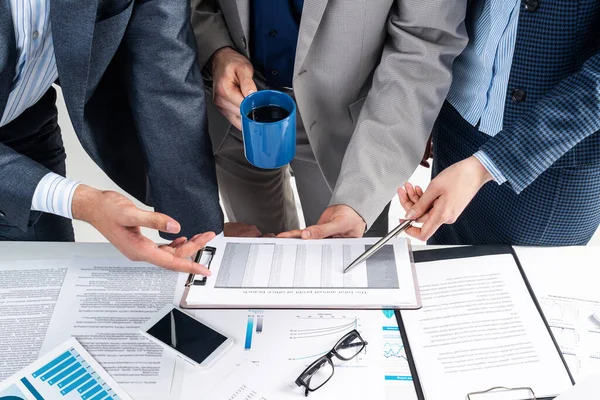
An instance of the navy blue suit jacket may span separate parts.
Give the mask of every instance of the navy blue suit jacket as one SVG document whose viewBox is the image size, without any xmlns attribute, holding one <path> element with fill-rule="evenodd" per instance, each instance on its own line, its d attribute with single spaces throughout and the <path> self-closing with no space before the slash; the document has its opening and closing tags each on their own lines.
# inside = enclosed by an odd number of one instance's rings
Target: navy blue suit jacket
<svg viewBox="0 0 600 400">
<path fill-rule="evenodd" d="M 530 0 L 523 2 L 519 17 L 516 44 L 508 87 L 503 125 L 504 129 L 481 147 L 500 169 L 515 192 L 520 193 L 551 166 L 572 167 L 600 164 L 600 0 Z M 518 88 L 525 92 L 525 101 L 514 101 L 513 94 Z"/>
<path fill-rule="evenodd" d="M 83 146 L 90 156 L 118 185 L 138 199 L 173 217 L 181 223 L 183 235 L 189 236 L 207 230 L 222 231 L 223 218 L 219 203 L 213 155 L 207 128 L 204 92 L 196 59 L 196 45 L 190 24 L 189 2 L 176 0 L 50 0 L 51 20 L 59 79 L 72 123 Z M 10 223 L 25 229 L 29 220 L 31 200 L 38 182 L 48 171 L 39 164 L 0 142 L 0 210 Z M 10 15 L 0 15 L 0 116 L 6 104 L 15 68 L 14 30 Z"/>
</svg>

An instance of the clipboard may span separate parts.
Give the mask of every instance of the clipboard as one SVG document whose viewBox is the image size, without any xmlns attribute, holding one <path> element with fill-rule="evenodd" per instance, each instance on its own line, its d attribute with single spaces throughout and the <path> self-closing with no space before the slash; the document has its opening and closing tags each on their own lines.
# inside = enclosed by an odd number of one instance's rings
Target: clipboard
<svg viewBox="0 0 600 400">
<path fill-rule="evenodd" d="M 517 255 L 511 245 L 484 245 L 482 246 L 473 246 L 455 247 L 417 251 L 413 252 L 414 261 L 418 267 L 418 263 L 485 256 L 511 254 L 535 306 L 540 315 L 572 384 L 575 382 L 564 357 L 556 340 Z M 499 399 L 496 395 L 500 392 L 506 394 L 501 399 L 512 400 L 551 400 L 555 397 L 536 397 L 535 393 L 531 387 L 509 387 L 497 386 L 482 390 L 474 391 L 466 394 L 466 400 L 485 400 L 489 398 Z M 415 360 L 410 345 L 400 310 L 395 310 L 395 314 L 400 331 L 417 396 L 419 400 L 426 400 L 416 366 Z"/>
<path fill-rule="evenodd" d="M 198 251 L 194 258 L 194 262 L 204 265 L 208 269 L 210 270 L 211 263 L 213 258 L 216 253 L 217 249 L 214 247 L 206 246 Z M 207 281 L 207 277 L 203 276 L 198 277 L 196 274 L 189 274 L 188 278 L 185 285 L 186 287 L 184 297 L 186 297 L 188 289 L 192 286 L 205 286 Z"/>
<path fill-rule="evenodd" d="M 213 274 L 209 277 L 192 274 L 188 275 L 179 305 L 184 309 L 371 309 L 416 309 L 421 307 L 420 297 L 410 242 L 400 238 L 389 245 L 385 253 L 381 252 L 381 259 L 373 257 L 360 267 L 340 278 L 342 264 L 338 264 L 342 258 L 350 263 L 353 253 L 363 252 L 365 247 L 371 245 L 374 239 L 326 239 L 314 243 L 301 240 L 272 238 L 256 239 L 223 237 L 198 252 L 193 260 L 207 267 Z M 316 253 L 319 261 L 328 260 L 316 265 L 317 277 L 316 282 L 313 265 Z M 320 285 L 321 280 L 329 278 L 330 285 Z M 305 279 L 304 268 L 313 274 L 305 273 L 313 279 Z M 337 258 L 334 265 L 334 250 Z M 298 286 L 296 279 L 300 279 Z"/>
</svg>

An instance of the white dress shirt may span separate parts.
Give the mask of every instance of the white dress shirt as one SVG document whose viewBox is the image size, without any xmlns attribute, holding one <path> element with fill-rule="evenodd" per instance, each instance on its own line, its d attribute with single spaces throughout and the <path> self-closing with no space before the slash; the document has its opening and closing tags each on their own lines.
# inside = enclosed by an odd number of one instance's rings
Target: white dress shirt
<svg viewBox="0 0 600 400">
<path fill-rule="evenodd" d="M 15 119 L 27 109 L 37 103 L 48 90 L 58 77 L 51 29 L 49 0 L 9 0 L 16 40 L 17 60 L 15 76 L 4 112 L 0 119 L 0 128 Z M 79 183 L 62 177 L 53 173 L 48 173 L 40 182 L 35 191 L 32 201 L 32 210 L 47 212 L 68 218 L 72 218 L 71 206 L 74 191 Z"/>
</svg>

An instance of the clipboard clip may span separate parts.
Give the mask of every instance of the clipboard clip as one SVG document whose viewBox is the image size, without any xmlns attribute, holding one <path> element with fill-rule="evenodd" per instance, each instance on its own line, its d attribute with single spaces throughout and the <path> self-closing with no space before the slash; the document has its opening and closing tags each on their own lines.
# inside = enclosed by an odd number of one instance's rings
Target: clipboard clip
<svg viewBox="0 0 600 400">
<path fill-rule="evenodd" d="M 499 386 L 498 387 L 494 387 L 484 391 L 474 392 L 467 394 L 467 400 L 484 400 L 487 398 L 493 399 L 522 400 L 537 400 L 534 392 L 532 388 L 528 387 L 521 387 L 511 388 Z M 506 394 L 506 396 L 499 397 L 499 393 Z M 516 397 L 508 397 L 513 395 Z M 523 397 L 524 394 L 528 397 Z"/>
<path fill-rule="evenodd" d="M 198 251 L 194 259 L 194 263 L 198 263 L 203 265 L 210 270 L 210 266 L 215 254 L 217 249 L 214 247 L 206 246 Z M 196 280 L 196 274 L 189 274 L 188 278 L 185 285 L 187 287 L 194 285 L 202 286 L 206 285 L 207 277 L 201 276 Z"/>
</svg>

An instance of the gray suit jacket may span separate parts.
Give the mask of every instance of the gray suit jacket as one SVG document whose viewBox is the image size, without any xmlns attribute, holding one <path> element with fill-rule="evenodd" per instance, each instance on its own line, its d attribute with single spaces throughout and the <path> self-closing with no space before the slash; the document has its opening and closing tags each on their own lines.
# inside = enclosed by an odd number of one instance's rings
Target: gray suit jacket
<svg viewBox="0 0 600 400">
<path fill-rule="evenodd" d="M 411 176 L 422 157 L 434 122 L 440 110 L 450 85 L 453 59 L 467 46 L 467 36 L 464 23 L 467 0 L 305 0 L 296 54 L 293 85 L 299 109 L 318 163 L 333 192 L 332 204 L 345 204 L 354 208 L 370 226 L 401 185 Z M 192 21 L 198 44 L 200 64 L 202 68 L 217 49 L 228 45 L 249 57 L 249 0 L 192 0 Z M 209 124 L 214 147 L 218 148 L 229 126 L 209 100 Z"/>
<path fill-rule="evenodd" d="M 156 209 L 177 219 L 182 224 L 182 234 L 189 236 L 205 230 L 221 231 L 223 218 L 219 205 L 212 149 L 206 129 L 205 98 L 196 57 L 196 45 L 189 21 L 190 14 L 188 2 L 178 0 L 155 0 L 142 2 L 131 0 L 50 0 L 52 31 L 60 84 L 74 128 L 83 146 L 94 161 L 122 188 L 143 202 L 149 203 L 151 198 Z M 25 230 L 29 219 L 32 195 L 39 181 L 48 171 L 39 164 L 0 142 L 0 210 L 9 222 Z M 0 116 L 5 108 L 15 70 L 14 27 L 9 13 L 0 17 Z"/>
</svg>

